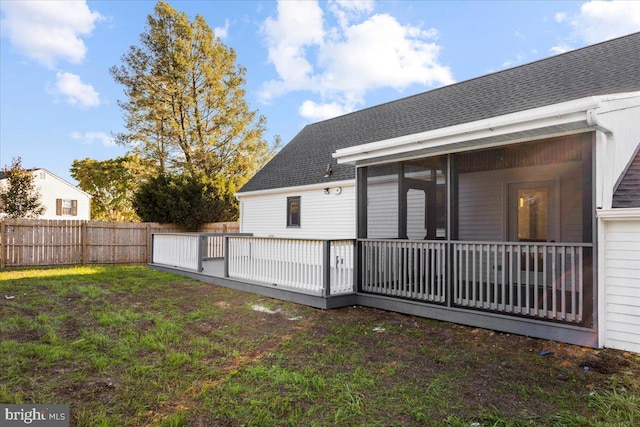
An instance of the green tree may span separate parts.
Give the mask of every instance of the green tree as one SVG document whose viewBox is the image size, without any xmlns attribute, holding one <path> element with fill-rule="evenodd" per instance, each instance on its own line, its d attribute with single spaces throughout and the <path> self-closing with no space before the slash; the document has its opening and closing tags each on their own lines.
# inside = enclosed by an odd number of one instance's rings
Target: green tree
<svg viewBox="0 0 640 427">
<path fill-rule="evenodd" d="M 109 69 L 115 81 L 123 85 L 127 100 L 118 102 L 123 112 L 128 132 L 117 135 L 118 142 L 132 148 L 136 154 L 153 162 L 158 175 L 169 173 L 187 173 L 193 176 L 203 173 L 211 177 L 222 176 L 237 188 L 244 184 L 273 154 L 280 142 L 277 136 L 273 148 L 263 139 L 266 123 L 265 118 L 250 109 L 245 99 L 245 69 L 236 64 L 236 52 L 223 44 L 201 16 L 197 15 L 193 21 L 164 2 L 158 2 L 152 15 L 148 16 L 147 28 L 140 38 L 141 46 L 133 46 L 122 58 L 123 65 Z"/>
<path fill-rule="evenodd" d="M 87 158 L 83 160 L 74 160 L 70 170 L 71 176 L 79 182 L 79 187 L 92 196 L 91 209 L 91 219 L 113 222 L 120 222 L 139 221 L 132 204 L 133 195 L 138 186 L 136 176 L 134 175 L 135 167 L 138 163 L 136 158 L 131 155 L 102 161 Z"/>
<path fill-rule="evenodd" d="M 134 197 L 133 205 L 139 217 L 146 222 L 173 223 L 195 231 L 204 223 L 236 220 L 238 213 L 237 204 L 233 195 L 235 189 L 232 183 L 223 177 L 211 178 L 200 172 L 193 175 L 188 173 L 176 174 L 163 174 L 153 177 L 141 185 Z"/>
<path fill-rule="evenodd" d="M 24 170 L 21 163 L 21 157 L 13 159 L 10 168 L 4 167 L 3 172 L 6 179 L 6 185 L 0 188 L 0 207 L 5 214 L 10 218 L 36 218 L 44 213 L 46 209 L 40 202 L 40 195 L 35 185 L 35 178 L 32 171 Z"/>
</svg>

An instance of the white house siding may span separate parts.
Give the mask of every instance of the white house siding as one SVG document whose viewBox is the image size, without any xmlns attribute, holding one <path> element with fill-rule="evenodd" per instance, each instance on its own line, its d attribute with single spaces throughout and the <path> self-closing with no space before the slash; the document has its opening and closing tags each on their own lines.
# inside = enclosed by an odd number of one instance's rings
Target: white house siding
<svg viewBox="0 0 640 427">
<path fill-rule="evenodd" d="M 40 201 L 46 208 L 45 213 L 38 218 L 43 219 L 59 219 L 90 220 L 90 196 L 67 182 L 45 170 L 38 170 L 34 172 L 36 178 L 34 182 L 40 191 L 41 196 Z M 57 215 L 56 210 L 56 199 L 69 200 L 77 200 L 77 215 Z"/>
<path fill-rule="evenodd" d="M 347 183 L 332 184 L 325 187 L 290 187 L 277 192 L 271 191 L 237 195 L 240 202 L 240 231 L 244 233 L 252 233 L 258 237 L 275 237 L 321 239 L 355 239 L 356 210 L 355 191 L 355 181 Z M 287 227 L 287 197 L 300 196 L 300 227 Z M 329 194 L 325 194 L 324 188 L 329 188 Z"/>
<path fill-rule="evenodd" d="M 90 220 L 90 201 L 91 197 L 85 192 L 44 169 L 37 169 L 33 171 L 34 178 L 34 185 L 39 193 L 41 205 L 45 207 L 44 213 L 38 217 L 38 219 L 79 220 Z M 57 200 L 64 200 L 75 201 L 76 205 L 76 215 L 57 213 Z M 0 181 L 0 185 L 7 186 L 7 180 L 5 179 Z"/>
<path fill-rule="evenodd" d="M 599 345 L 629 351 L 640 352 L 640 208 L 611 209 L 613 194 L 616 183 L 623 173 L 640 141 L 638 130 L 638 117 L 640 117 L 640 97 L 636 96 L 628 99 L 605 103 L 604 107 L 598 109 L 598 123 L 601 127 L 596 135 L 596 203 L 598 207 L 598 281 Z"/>
<path fill-rule="evenodd" d="M 598 112 L 598 122 L 607 130 L 612 131 L 608 135 L 601 132 L 597 132 L 597 154 L 596 161 L 597 175 L 595 180 L 597 191 L 597 207 L 604 209 L 610 209 L 612 205 L 612 197 L 616 182 L 623 172 L 640 142 L 638 119 L 640 115 L 640 96 L 632 98 L 609 103 Z"/>
<path fill-rule="evenodd" d="M 578 178 L 582 173 L 580 161 L 549 165 L 459 174 L 459 240 L 490 241 L 507 240 L 508 233 L 507 202 L 509 184 L 545 181 L 556 181 L 558 196 L 560 224 L 556 224 L 556 234 L 562 242 L 582 242 L 582 207 L 581 203 L 582 183 Z"/>
<path fill-rule="evenodd" d="M 605 254 L 600 258 L 604 260 L 604 270 L 603 274 L 605 283 L 604 289 L 603 314 L 601 311 L 601 339 L 604 334 L 604 347 L 636 352 L 640 353 L 640 209 L 615 209 L 607 212 L 608 216 L 598 214 L 604 222 L 604 242 Z M 626 213 L 623 217 L 617 216 L 621 213 Z M 635 216 L 627 215 L 635 211 Z"/>
</svg>

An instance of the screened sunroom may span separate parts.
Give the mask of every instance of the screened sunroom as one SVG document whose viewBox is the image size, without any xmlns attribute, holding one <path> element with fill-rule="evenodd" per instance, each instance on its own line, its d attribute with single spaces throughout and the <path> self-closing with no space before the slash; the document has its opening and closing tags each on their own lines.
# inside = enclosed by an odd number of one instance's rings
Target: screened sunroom
<svg viewBox="0 0 640 427">
<path fill-rule="evenodd" d="M 358 292 L 430 304 L 447 309 L 466 309 L 592 328 L 593 324 L 594 299 L 593 250 L 594 207 L 593 202 L 593 132 L 476 150 L 395 161 L 385 161 L 357 167 L 358 202 L 357 273 Z"/>
</svg>

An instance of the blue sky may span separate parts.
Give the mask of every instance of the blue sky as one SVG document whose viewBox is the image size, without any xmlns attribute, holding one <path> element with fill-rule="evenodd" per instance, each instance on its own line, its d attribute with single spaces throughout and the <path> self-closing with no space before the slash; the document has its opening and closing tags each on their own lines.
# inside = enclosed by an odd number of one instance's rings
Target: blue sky
<svg viewBox="0 0 640 427">
<path fill-rule="evenodd" d="M 540 59 L 625 34 L 640 31 L 640 1 L 495 1 L 283 1 L 173 1 L 167 3 L 193 17 L 199 13 L 230 48 L 236 51 L 239 64 L 246 68 L 247 102 L 267 118 L 269 142 L 277 133 L 286 144 L 306 124 Z M 122 116 L 116 101 L 124 99 L 122 89 L 107 72 L 133 44 L 137 44 L 156 1 L 30 1 L 0 0 L 0 167 L 10 164 L 13 157 L 21 156 L 23 167 L 42 167 L 74 183 L 68 171 L 74 159 L 92 158 L 102 160 L 123 155 L 127 149 L 113 144 L 112 134 L 124 131 Z"/>
</svg>

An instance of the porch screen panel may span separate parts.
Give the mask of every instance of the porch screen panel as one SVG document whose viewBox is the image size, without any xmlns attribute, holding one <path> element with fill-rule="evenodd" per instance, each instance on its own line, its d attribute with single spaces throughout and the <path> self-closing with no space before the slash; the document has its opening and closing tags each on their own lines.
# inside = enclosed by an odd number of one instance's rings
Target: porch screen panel
<svg viewBox="0 0 640 427">
<path fill-rule="evenodd" d="M 446 158 L 441 156 L 432 158 L 408 161 L 403 163 L 403 179 L 402 186 L 406 199 L 406 235 L 399 237 L 420 240 L 446 239 Z"/>
<path fill-rule="evenodd" d="M 398 238 L 399 198 L 398 190 L 399 184 L 398 182 L 399 178 L 397 165 L 382 165 L 368 167 L 367 178 L 367 232 L 369 237 L 374 238 Z"/>
</svg>

